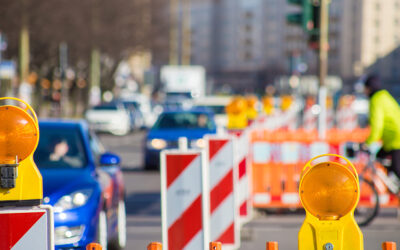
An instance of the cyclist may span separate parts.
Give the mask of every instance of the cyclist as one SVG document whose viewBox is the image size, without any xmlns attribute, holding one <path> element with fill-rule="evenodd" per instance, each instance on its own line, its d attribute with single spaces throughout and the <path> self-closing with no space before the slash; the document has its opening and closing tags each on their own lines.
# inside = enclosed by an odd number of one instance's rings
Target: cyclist
<svg viewBox="0 0 400 250">
<path fill-rule="evenodd" d="M 381 140 L 382 142 L 382 147 L 376 156 L 379 158 L 387 158 L 388 155 L 391 159 L 391 165 L 388 169 L 397 175 L 397 178 L 393 177 L 390 179 L 396 179 L 397 185 L 400 185 L 399 181 L 400 173 L 400 106 L 387 90 L 383 89 L 382 84 L 379 77 L 375 75 L 370 75 L 365 82 L 365 93 L 370 99 L 370 115 L 369 119 L 371 130 L 370 134 L 366 141 L 366 145 L 362 147 L 367 147 L 374 142 Z"/>
</svg>

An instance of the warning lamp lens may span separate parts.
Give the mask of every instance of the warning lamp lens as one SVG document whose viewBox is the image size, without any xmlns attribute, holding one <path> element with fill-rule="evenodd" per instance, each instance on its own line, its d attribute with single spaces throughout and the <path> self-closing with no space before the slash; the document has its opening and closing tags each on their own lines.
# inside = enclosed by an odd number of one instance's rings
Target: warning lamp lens
<svg viewBox="0 0 400 250">
<path fill-rule="evenodd" d="M 325 162 L 318 164 L 309 170 L 303 177 L 300 186 L 300 195 L 304 208 L 313 215 L 318 218 L 324 220 L 335 220 L 349 213 L 353 209 L 354 209 L 358 200 L 358 184 L 354 175 L 348 168 L 338 163 L 330 162 Z"/>
<path fill-rule="evenodd" d="M 36 124 L 30 115 L 22 109 L 18 107 L 6 105 L 0 107 L 0 164 L 11 164 L 16 163 L 16 156 L 20 162 L 30 155 L 34 150 L 37 144 L 39 135 Z"/>
</svg>

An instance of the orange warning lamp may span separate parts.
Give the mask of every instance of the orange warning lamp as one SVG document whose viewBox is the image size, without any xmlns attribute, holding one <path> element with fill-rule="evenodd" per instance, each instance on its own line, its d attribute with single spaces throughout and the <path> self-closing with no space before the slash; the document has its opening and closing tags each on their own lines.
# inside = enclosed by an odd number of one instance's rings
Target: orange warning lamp
<svg viewBox="0 0 400 250">
<path fill-rule="evenodd" d="M 226 112 L 228 117 L 228 121 L 227 128 L 230 129 L 244 129 L 248 124 L 247 114 L 246 110 L 247 106 L 246 100 L 242 97 L 235 97 L 226 107 Z"/>
<path fill-rule="evenodd" d="M 352 250 L 359 250 L 363 249 L 363 236 L 354 218 L 354 211 L 356 207 L 360 196 L 358 175 L 353 165 L 348 160 L 341 156 L 337 155 L 328 154 L 319 156 L 310 160 L 304 167 L 299 187 L 299 192 L 301 201 L 306 211 L 306 218 L 299 232 L 299 250 L 310 250 L 329 249 Z M 336 161 L 321 161 L 322 159 L 329 157 L 342 160 L 340 162 Z"/>
<path fill-rule="evenodd" d="M 13 100 L 25 105 L 26 109 L 11 105 L 6 105 L 0 106 L 0 166 L 1 174 L 0 197 L 0 206 L 37 205 L 41 203 L 42 195 L 42 178 L 33 160 L 33 154 L 38 144 L 39 138 L 39 131 L 37 117 L 32 108 L 26 103 L 20 99 L 9 97 L 2 97 L 0 101 L 8 101 Z M 30 111 L 32 115 L 27 112 Z"/>
</svg>

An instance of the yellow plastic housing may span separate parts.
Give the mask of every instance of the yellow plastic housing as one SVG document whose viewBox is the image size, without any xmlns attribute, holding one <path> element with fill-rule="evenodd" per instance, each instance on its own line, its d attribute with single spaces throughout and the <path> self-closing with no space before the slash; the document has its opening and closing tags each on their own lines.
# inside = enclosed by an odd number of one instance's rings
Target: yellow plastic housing
<svg viewBox="0 0 400 250">
<path fill-rule="evenodd" d="M 39 141 L 39 129 L 36 115 L 33 109 L 26 103 L 20 99 L 9 97 L 2 97 L 0 101 L 9 100 L 13 100 L 25 105 L 26 109 L 11 105 L 6 105 L 0 106 L 0 164 L 7 168 L 4 164 L 13 164 L 18 163 L 17 172 L 16 184 L 15 188 L 4 189 L 0 187 L 0 206 L 4 206 L 35 205 L 40 204 L 43 197 L 43 190 L 42 177 L 33 160 L 33 156 Z M 29 111 L 33 114 L 31 115 L 27 112 Z"/>
<path fill-rule="evenodd" d="M 354 211 L 357 205 L 359 198 L 359 182 L 357 173 L 351 162 L 341 156 L 332 154 L 327 154 L 316 157 L 310 160 L 304 167 L 299 187 L 300 199 L 306 211 L 306 217 L 300 230 L 298 236 L 298 242 L 299 250 L 316 250 L 325 249 L 326 244 L 332 244 L 334 250 L 360 250 L 364 249 L 362 233 L 357 224 L 354 218 Z M 334 162 L 323 162 L 319 161 L 324 157 L 330 157 L 334 159 L 341 159 L 345 164 L 335 160 Z M 312 162 L 318 162 L 314 166 Z"/>
</svg>

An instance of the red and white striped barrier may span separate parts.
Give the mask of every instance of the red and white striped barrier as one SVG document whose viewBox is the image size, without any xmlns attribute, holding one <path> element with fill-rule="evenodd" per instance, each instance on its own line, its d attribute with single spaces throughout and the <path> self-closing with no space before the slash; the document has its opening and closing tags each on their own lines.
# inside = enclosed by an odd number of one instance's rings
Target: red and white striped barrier
<svg viewBox="0 0 400 250">
<path fill-rule="evenodd" d="M 46 250 L 54 250 L 54 223 L 52 207 L 43 205 L 39 207 L 9 208 L 0 208 L 0 249 L 15 250 L 37 249 Z"/>
<path fill-rule="evenodd" d="M 240 225 L 237 207 L 236 183 L 237 177 L 237 167 L 235 167 L 234 154 L 234 140 L 233 136 L 227 135 L 211 135 L 206 137 L 206 150 L 209 162 L 210 186 L 210 211 L 211 215 L 210 220 L 210 235 L 211 241 L 217 241 L 222 243 L 224 249 L 237 249 L 240 245 Z"/>
<path fill-rule="evenodd" d="M 312 111 L 312 107 L 310 107 L 305 109 L 303 117 L 303 128 L 306 130 L 313 130 L 317 129 L 317 117 Z"/>
<path fill-rule="evenodd" d="M 346 107 L 339 108 L 336 115 L 337 122 L 337 126 L 339 129 L 348 130 L 353 130 L 357 128 L 358 124 L 357 114 L 352 110 L 351 106 L 344 106 Z"/>
<path fill-rule="evenodd" d="M 237 164 L 238 168 L 238 186 L 239 192 L 238 196 L 239 204 L 239 212 L 240 216 L 241 224 L 243 224 L 251 220 L 252 214 L 251 191 L 251 178 L 252 174 L 248 159 L 249 151 L 249 138 L 247 130 L 243 130 L 239 131 L 231 131 L 231 133 L 237 136 L 237 146 L 235 146 L 235 160 Z"/>
<path fill-rule="evenodd" d="M 166 150 L 161 152 L 161 190 L 162 212 L 162 238 L 165 249 L 174 250 L 179 250 L 183 249 L 192 250 L 203 250 L 207 248 L 209 240 L 209 196 L 205 195 L 208 191 L 208 176 L 205 155 L 202 151 L 196 150 Z"/>
</svg>

